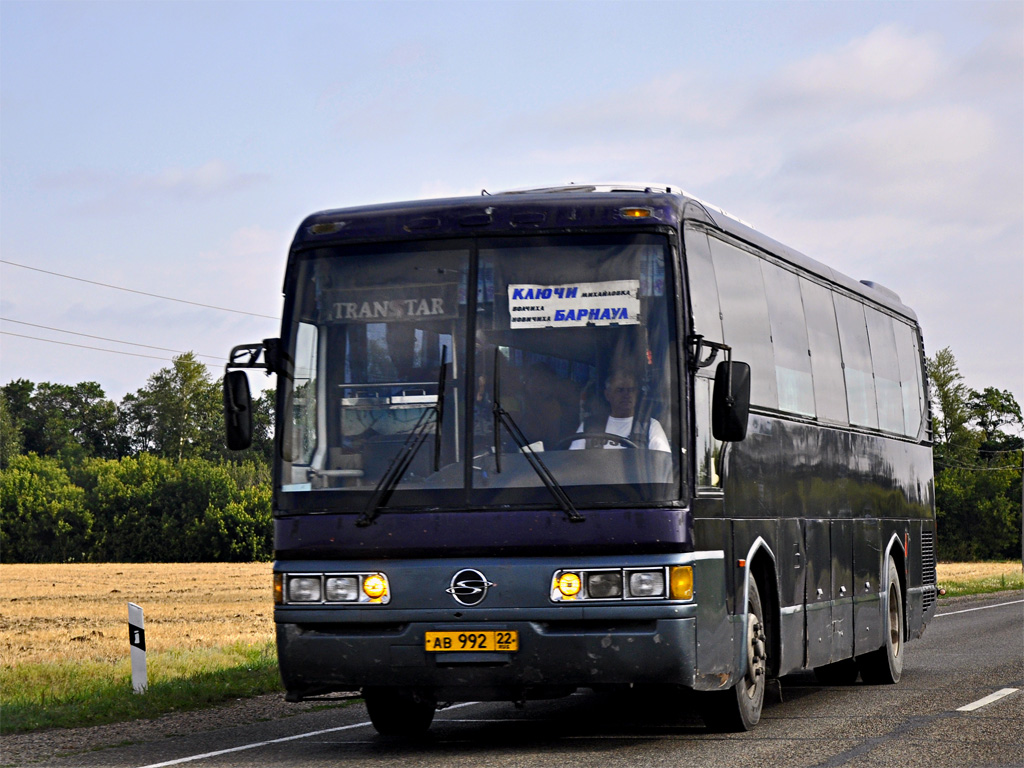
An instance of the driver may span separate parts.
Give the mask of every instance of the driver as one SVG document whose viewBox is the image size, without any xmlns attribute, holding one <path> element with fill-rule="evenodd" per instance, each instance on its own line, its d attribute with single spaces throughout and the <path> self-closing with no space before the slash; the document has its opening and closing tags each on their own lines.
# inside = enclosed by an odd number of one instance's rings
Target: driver
<svg viewBox="0 0 1024 768">
<path fill-rule="evenodd" d="M 617 368 L 612 371 L 605 384 L 604 395 L 610 409 L 609 414 L 603 425 L 598 418 L 594 424 L 589 419 L 580 424 L 576 432 L 600 435 L 602 433 L 628 438 L 639 446 L 654 450 L 670 452 L 670 445 L 664 429 L 656 419 L 639 419 L 635 425 L 634 412 L 637 404 L 638 392 L 636 375 L 627 369 Z M 620 444 L 612 444 L 606 441 L 583 438 L 572 442 L 569 450 L 579 450 L 592 446 L 613 449 L 627 447 Z"/>
</svg>

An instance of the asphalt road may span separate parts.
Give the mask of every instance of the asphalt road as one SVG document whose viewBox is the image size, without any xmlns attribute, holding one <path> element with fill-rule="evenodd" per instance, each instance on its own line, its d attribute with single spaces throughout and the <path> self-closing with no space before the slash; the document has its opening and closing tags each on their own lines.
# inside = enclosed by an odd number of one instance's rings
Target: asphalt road
<svg viewBox="0 0 1024 768">
<path fill-rule="evenodd" d="M 391 744 L 377 737 L 360 704 L 251 725 L 108 749 L 44 763 L 65 768 L 90 766 L 223 768 L 239 766 L 432 766 L 454 768 L 549 766 L 569 767 L 656 766 L 926 766 L 930 768 L 1007 765 L 1024 766 L 1024 595 L 1004 595 L 943 604 L 922 639 L 907 644 L 903 680 L 895 686 L 824 687 L 809 673 L 787 677 L 772 689 L 759 727 L 747 734 L 712 735 L 706 732 L 698 716 L 675 701 L 636 694 L 625 698 L 585 693 L 554 702 L 531 703 L 522 711 L 509 704 L 481 703 L 457 705 L 439 712 L 428 740 L 414 745 Z M 990 703 L 982 703 L 995 694 L 1001 696 Z"/>
</svg>

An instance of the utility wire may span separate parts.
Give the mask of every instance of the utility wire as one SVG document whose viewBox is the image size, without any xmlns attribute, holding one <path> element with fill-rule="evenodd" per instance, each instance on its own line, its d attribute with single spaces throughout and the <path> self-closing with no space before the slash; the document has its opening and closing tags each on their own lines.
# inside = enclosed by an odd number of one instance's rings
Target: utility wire
<svg viewBox="0 0 1024 768">
<path fill-rule="evenodd" d="M 943 462 L 935 461 L 934 464 L 945 469 L 954 469 L 968 471 L 1021 471 L 1022 467 L 1019 465 L 1009 465 L 993 467 L 988 467 L 974 466 L 955 464 L 948 464 Z"/>
<path fill-rule="evenodd" d="M 217 306 L 155 294 L 77 277 L 25 265 L 1 259 L 0 263 L 59 277 L 145 296 L 206 308 L 263 318 L 278 320 L 278 317 Z"/>
<path fill-rule="evenodd" d="M 169 359 L 163 356 L 158 356 L 101 348 L 92 346 L 52 340 L 4 331 L 0 330 L 0 335 L 4 335 L 33 340 L 73 347 L 130 356 L 166 361 Z M 217 367 L 212 364 L 203 362 L 202 364 L 209 367 Z"/>
<path fill-rule="evenodd" d="M 12 319 L 4 317 L 0 317 L 0 321 L 8 322 L 63 333 L 95 339 L 161 351 L 172 352 L 176 354 L 184 354 L 179 350 L 173 349 L 110 338 L 77 332 Z M 205 357 L 217 360 L 223 359 L 223 356 L 208 355 L 197 353 L 192 353 L 197 357 Z"/>
</svg>

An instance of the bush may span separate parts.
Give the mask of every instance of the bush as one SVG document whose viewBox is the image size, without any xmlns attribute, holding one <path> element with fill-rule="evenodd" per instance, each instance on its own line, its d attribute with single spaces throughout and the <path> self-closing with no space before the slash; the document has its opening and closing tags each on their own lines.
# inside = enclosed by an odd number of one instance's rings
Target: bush
<svg viewBox="0 0 1024 768">
<path fill-rule="evenodd" d="M 30 454 L 12 457 L 7 468 L 0 472 L 0 556 L 6 562 L 72 562 L 90 559 L 93 552 L 93 517 L 84 504 L 84 492 L 72 482 L 57 460 Z"/>
<path fill-rule="evenodd" d="M 172 460 L 146 454 L 119 460 L 91 459 L 73 468 L 71 478 L 56 459 L 33 456 L 16 457 L 2 474 L 3 505 L 0 532 L 3 559 L 8 562 L 64 562 L 78 560 L 114 562 L 191 562 L 268 560 L 272 554 L 271 491 L 263 470 L 253 464 L 231 465 L 198 459 Z"/>
</svg>

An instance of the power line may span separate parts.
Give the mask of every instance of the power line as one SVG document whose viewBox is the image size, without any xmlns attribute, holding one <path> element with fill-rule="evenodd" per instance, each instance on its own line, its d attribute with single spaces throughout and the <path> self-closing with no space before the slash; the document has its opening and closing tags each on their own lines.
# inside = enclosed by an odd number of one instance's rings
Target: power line
<svg viewBox="0 0 1024 768">
<path fill-rule="evenodd" d="M 104 283 L 42 269 L 0 259 L 0 263 L 63 278 L 140 295 L 176 302 L 205 308 L 263 318 L 275 320 L 280 319 L 274 316 L 228 308 L 175 298 Z"/>
<path fill-rule="evenodd" d="M 185 354 L 179 350 L 138 343 L 66 330 L 38 324 L 15 320 L 10 318 L 0 317 L 0 321 L 8 322 L 63 333 L 95 339 L 161 351 L 172 352 L 176 354 Z M 223 356 L 219 356 L 196 353 L 192 353 L 198 357 L 205 357 L 217 360 L 223 359 Z M 35 338 L 33 337 L 23 337 L 26 338 Z"/>
<path fill-rule="evenodd" d="M 991 472 L 996 471 L 1021 471 L 1022 467 L 1018 465 L 1010 465 L 991 467 L 972 466 L 957 464 L 949 464 L 934 460 L 934 464 L 945 469 L 954 469 L 968 471 L 987 471 Z"/>
<path fill-rule="evenodd" d="M 166 361 L 169 359 L 161 356 L 155 356 L 97 347 L 53 340 L 19 334 L 0 330 L 0 335 L 4 335 L 56 344 L 73 347 L 130 356 Z M 200 361 L 204 365 L 208 367 L 218 367 L 213 364 Z"/>
</svg>

